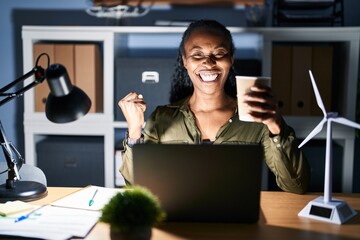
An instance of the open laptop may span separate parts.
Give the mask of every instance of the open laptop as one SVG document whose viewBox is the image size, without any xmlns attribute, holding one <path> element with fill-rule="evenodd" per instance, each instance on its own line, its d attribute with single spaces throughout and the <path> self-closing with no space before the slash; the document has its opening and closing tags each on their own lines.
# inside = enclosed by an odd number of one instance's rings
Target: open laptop
<svg viewBox="0 0 360 240">
<path fill-rule="evenodd" d="M 257 222 L 259 217 L 263 151 L 261 145 L 216 145 L 146 144 L 138 144 L 133 147 L 133 160 L 134 180 L 135 184 L 146 187 L 159 198 L 162 208 L 167 212 L 167 221 L 186 222 L 193 222 L 250 223 Z"/>
</svg>

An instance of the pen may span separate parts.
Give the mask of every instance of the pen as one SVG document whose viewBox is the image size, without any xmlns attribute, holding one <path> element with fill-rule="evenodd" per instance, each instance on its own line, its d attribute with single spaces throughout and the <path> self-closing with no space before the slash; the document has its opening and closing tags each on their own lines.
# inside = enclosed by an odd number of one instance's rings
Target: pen
<svg viewBox="0 0 360 240">
<path fill-rule="evenodd" d="M 96 189 L 95 192 L 89 202 L 89 206 L 92 206 L 94 202 L 94 199 L 98 191 L 98 189 Z"/>
<path fill-rule="evenodd" d="M 15 219 L 15 223 L 17 222 L 21 222 L 20 221 L 28 219 L 30 215 L 31 215 L 42 208 L 48 205 L 42 205 L 42 206 L 33 210 L 27 214 L 25 215 L 23 215 Z"/>
<path fill-rule="evenodd" d="M 129 100 L 127 100 L 127 102 L 142 103 L 144 103 L 144 98 L 142 94 L 139 94 L 137 97 Z"/>
<path fill-rule="evenodd" d="M 127 102 L 140 103 L 144 103 L 144 100 L 142 99 L 130 99 L 132 100 L 127 100 Z"/>
</svg>

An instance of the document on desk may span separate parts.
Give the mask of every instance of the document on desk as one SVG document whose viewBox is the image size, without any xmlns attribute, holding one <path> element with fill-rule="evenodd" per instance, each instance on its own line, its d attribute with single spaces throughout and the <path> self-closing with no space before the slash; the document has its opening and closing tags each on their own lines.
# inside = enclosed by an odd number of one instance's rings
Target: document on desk
<svg viewBox="0 0 360 240">
<path fill-rule="evenodd" d="M 126 190 L 121 189 L 100 187 L 98 186 L 88 186 L 64 197 L 46 206 L 39 208 L 29 214 L 30 211 L 5 216 L 0 216 L 0 236 L 14 236 L 31 238 L 60 240 L 72 238 L 84 238 L 90 231 L 97 222 L 101 215 L 101 210 L 115 194 Z M 16 221 L 18 218 L 26 216 L 22 221 Z"/>
<path fill-rule="evenodd" d="M 0 235 L 7 236 L 15 236 L 33 238 L 44 239 L 63 240 L 71 238 L 84 238 L 96 223 L 101 215 L 101 211 L 90 211 L 78 209 L 66 208 L 50 206 L 49 205 L 40 209 L 23 221 L 15 221 L 21 214 L 12 215 L 4 217 L 0 217 Z"/>
<path fill-rule="evenodd" d="M 116 188 L 108 188 L 96 186 L 88 186 L 80 190 L 62 198 L 52 203 L 51 205 L 54 206 L 70 208 L 99 211 L 109 202 L 109 200 L 119 192 L 124 192 L 124 189 Z"/>
</svg>

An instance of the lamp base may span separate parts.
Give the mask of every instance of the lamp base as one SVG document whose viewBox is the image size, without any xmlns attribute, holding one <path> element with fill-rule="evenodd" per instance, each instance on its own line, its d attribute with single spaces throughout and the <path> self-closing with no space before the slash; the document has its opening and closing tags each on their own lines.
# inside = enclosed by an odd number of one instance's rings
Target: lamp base
<svg viewBox="0 0 360 240">
<path fill-rule="evenodd" d="M 336 224 L 342 224 L 344 223 L 356 215 L 357 213 L 353 208 L 344 201 L 337 199 L 333 199 L 327 203 L 324 202 L 324 198 L 325 197 L 321 196 L 309 202 L 305 208 L 300 211 L 298 215 L 302 217 L 305 217 Z"/>
<path fill-rule="evenodd" d="M 40 199 L 46 196 L 47 196 L 47 188 L 42 184 L 37 182 L 31 181 L 15 181 L 14 184 L 13 188 L 6 188 L 6 184 L 4 184 L 0 185 L 0 202 L 3 203 L 7 201 L 11 201 L 18 200 L 27 202 L 28 201 L 32 201 Z"/>
</svg>

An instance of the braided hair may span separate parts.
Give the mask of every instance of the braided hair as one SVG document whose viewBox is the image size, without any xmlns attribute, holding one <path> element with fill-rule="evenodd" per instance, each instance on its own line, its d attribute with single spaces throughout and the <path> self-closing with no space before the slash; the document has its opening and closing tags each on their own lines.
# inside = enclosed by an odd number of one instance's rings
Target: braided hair
<svg viewBox="0 0 360 240">
<path fill-rule="evenodd" d="M 230 43 L 230 54 L 233 55 L 235 51 L 233 40 L 230 32 L 225 26 L 218 22 L 214 20 L 198 20 L 190 24 L 184 33 L 179 47 L 178 55 L 176 61 L 175 68 L 171 85 L 170 96 L 169 102 L 172 103 L 191 95 L 193 93 L 194 89 L 192 82 L 183 63 L 182 56 L 185 55 L 185 49 L 184 44 L 196 30 L 208 30 L 219 34 L 224 37 L 225 40 Z M 229 72 L 228 77 L 225 83 L 224 89 L 227 94 L 233 97 L 236 97 L 235 72 L 233 65 Z"/>
</svg>

